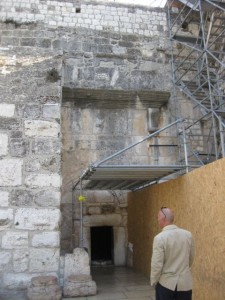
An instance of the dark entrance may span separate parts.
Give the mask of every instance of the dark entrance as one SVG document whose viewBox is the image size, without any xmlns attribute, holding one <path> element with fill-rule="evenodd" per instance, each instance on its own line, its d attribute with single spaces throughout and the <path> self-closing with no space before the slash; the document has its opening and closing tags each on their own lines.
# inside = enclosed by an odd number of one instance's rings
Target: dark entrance
<svg viewBox="0 0 225 300">
<path fill-rule="evenodd" d="M 96 265 L 113 264 L 113 228 L 109 226 L 103 226 L 99 227 L 91 227 L 91 260 L 92 264 Z"/>
</svg>

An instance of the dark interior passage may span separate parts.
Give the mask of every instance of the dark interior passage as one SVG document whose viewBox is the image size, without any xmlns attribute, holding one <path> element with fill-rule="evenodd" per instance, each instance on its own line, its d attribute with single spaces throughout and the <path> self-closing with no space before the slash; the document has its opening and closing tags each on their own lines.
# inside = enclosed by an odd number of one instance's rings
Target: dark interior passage
<svg viewBox="0 0 225 300">
<path fill-rule="evenodd" d="M 109 226 L 102 226 L 100 227 L 91 227 L 91 261 L 103 261 L 108 262 L 106 261 L 113 263 L 113 228 Z"/>
</svg>

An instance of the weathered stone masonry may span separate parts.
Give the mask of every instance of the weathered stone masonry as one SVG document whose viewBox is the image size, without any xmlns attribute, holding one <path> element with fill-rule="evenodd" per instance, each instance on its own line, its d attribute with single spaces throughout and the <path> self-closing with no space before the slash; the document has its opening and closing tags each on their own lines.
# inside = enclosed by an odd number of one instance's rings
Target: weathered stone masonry
<svg viewBox="0 0 225 300">
<path fill-rule="evenodd" d="M 170 87 L 166 32 L 166 16 L 163 10 L 153 10 L 140 7 L 82 1 L 81 6 L 79 2 L 61 1 L 16 1 L 2 0 L 0 8 L 0 30 L 1 34 L 0 47 L 0 87 L 1 91 L 0 116 L 0 271 L 0 285 L 5 288 L 16 289 L 26 288 L 33 276 L 44 274 L 60 275 L 60 249 L 72 251 L 73 245 L 71 238 L 74 233 L 72 229 L 71 201 L 70 197 L 71 181 L 90 158 L 88 154 L 81 164 L 76 162 L 72 171 L 67 167 L 71 164 L 69 157 L 70 148 L 82 150 L 85 144 L 85 135 L 81 144 L 71 139 L 70 132 L 66 134 L 61 119 L 61 113 L 65 122 L 68 109 L 75 116 L 78 109 L 63 102 L 62 87 L 78 88 L 129 90 L 141 89 L 169 91 Z M 119 213 L 123 228 L 116 229 L 126 236 L 126 203 L 119 208 L 115 206 L 108 210 Z M 148 133 L 147 125 L 140 125 L 141 130 L 132 133 L 136 139 Z M 86 208 L 88 214 L 98 215 L 99 208 L 90 203 Z M 109 200 L 107 194 L 106 200 L 98 199 L 102 210 L 109 201 L 112 205 L 114 197 Z M 143 119 L 133 114 L 136 125 Z M 139 116 L 146 116 L 145 112 L 141 111 Z M 61 162 L 61 156 L 69 160 Z M 118 151 L 122 144 L 118 143 Z M 168 118 L 164 110 L 165 119 Z M 82 138 L 76 136 L 77 141 Z M 96 151 L 96 145 L 92 144 Z M 79 230 L 75 228 L 77 235 Z"/>
<path fill-rule="evenodd" d="M 1 285 L 8 288 L 22 288 L 26 286 L 32 276 L 44 272 L 57 273 L 59 268 L 59 241 L 60 209 L 59 211 L 61 182 L 60 173 L 60 127 L 59 123 L 60 117 L 59 103 L 60 91 L 58 84 L 46 81 L 46 72 L 54 64 L 52 60 L 48 65 L 44 55 L 52 55 L 36 50 L 33 54 L 31 49 L 28 54 L 25 49 L 20 54 L 20 50 L 8 49 L 7 57 L 1 56 L 2 67 L 1 82 L 1 143 L 0 180 L 1 189 L 0 193 L 1 213 Z M 43 63 L 37 67 L 40 57 Z M 50 96 L 45 90 L 49 88 Z M 58 67 L 57 60 L 54 66 Z"/>
<path fill-rule="evenodd" d="M 1 19 L 11 19 L 24 22 L 41 22 L 52 26 L 75 27 L 80 27 L 95 30 L 111 30 L 117 32 L 130 33 L 128 34 L 154 35 L 167 30 L 166 25 L 165 13 L 159 10 L 157 11 L 152 10 L 141 7 L 132 6 L 128 7 L 109 2 L 97 1 L 82 1 L 82 4 L 78 3 L 81 1 L 56 1 L 50 0 L 46 1 L 36 0 L 26 1 L 21 0 L 17 1 L 11 0 L 2 0 Z M 80 8 L 81 13 L 77 13 L 77 8 Z"/>
</svg>

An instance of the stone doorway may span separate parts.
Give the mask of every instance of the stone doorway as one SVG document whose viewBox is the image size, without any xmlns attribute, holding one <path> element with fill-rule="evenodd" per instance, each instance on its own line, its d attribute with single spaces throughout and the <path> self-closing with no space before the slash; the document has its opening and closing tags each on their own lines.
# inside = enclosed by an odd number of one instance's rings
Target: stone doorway
<svg viewBox="0 0 225 300">
<path fill-rule="evenodd" d="M 113 230 L 112 226 L 98 226 L 96 227 L 91 227 L 91 264 L 94 265 L 112 265 L 113 263 L 113 250 L 114 246 L 113 241 Z"/>
</svg>

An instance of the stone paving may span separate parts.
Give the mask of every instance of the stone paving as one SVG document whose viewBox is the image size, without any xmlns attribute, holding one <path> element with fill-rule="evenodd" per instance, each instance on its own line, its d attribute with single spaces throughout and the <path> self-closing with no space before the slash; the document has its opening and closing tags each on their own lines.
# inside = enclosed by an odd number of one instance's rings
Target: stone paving
<svg viewBox="0 0 225 300">
<path fill-rule="evenodd" d="M 95 280 L 97 284 L 97 289 L 98 291 L 96 296 L 80 297 L 66 298 L 62 298 L 62 300 L 118 300 L 128 300 L 126 299 L 135 300 L 155 300 L 155 292 L 153 288 L 149 284 L 149 279 L 143 275 L 134 271 L 132 268 L 120 267 L 107 266 L 105 267 L 93 267 L 91 272 L 92 274 L 93 280 Z M 13 291 L 5 293 L 2 291 L 0 291 L 0 300 L 23 300 L 27 299 L 25 291 Z"/>
<path fill-rule="evenodd" d="M 63 300 L 70 300 L 74 299 L 79 300 L 113 300 L 118 299 L 142 300 L 148 299 L 151 300 L 155 300 L 155 292 L 153 288 L 149 284 L 149 279 L 140 273 L 136 273 L 132 268 L 106 266 L 108 267 L 92 267 L 92 278 L 96 281 L 97 285 L 98 292 L 96 296 L 81 297 L 71 298 L 63 298 Z"/>
</svg>

